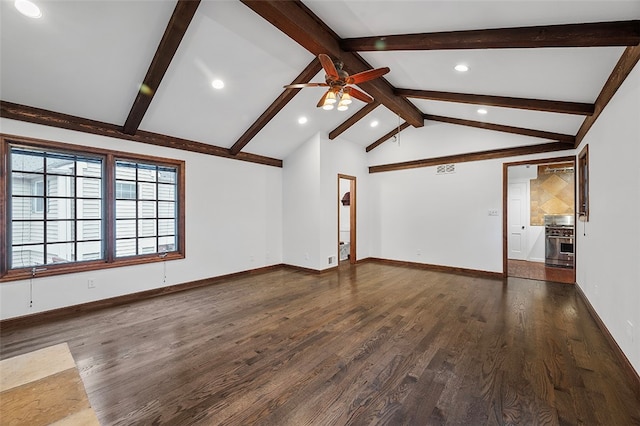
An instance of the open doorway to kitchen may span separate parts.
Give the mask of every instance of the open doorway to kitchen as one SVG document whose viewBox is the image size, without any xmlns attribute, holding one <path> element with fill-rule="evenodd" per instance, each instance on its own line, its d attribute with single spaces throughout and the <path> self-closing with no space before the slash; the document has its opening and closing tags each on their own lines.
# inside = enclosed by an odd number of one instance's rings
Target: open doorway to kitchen
<svg viewBox="0 0 640 426">
<path fill-rule="evenodd" d="M 339 264 L 355 264 L 357 259 L 356 256 L 356 231 L 357 227 L 356 218 L 356 177 L 347 175 L 339 174 L 338 177 L 338 242 Z"/>
<path fill-rule="evenodd" d="M 562 157 L 548 159 L 532 160 L 524 162 L 507 163 L 503 164 L 503 270 L 505 276 L 575 284 L 575 157 Z"/>
</svg>

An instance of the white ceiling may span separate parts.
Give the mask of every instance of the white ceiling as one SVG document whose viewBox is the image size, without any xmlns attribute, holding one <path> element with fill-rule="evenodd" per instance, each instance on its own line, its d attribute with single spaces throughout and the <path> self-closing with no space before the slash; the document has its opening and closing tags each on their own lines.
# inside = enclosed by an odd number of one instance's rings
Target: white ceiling
<svg viewBox="0 0 640 426">
<path fill-rule="evenodd" d="M 0 2 L 0 99 L 123 126 L 176 2 L 163 0 L 127 1 L 86 1 L 40 0 L 43 17 L 37 21 L 18 14 L 10 0 Z M 202 1 L 139 129 L 230 148 L 242 134 L 315 57 L 237 0 Z M 361 56 L 373 66 L 392 68 L 386 78 L 394 87 L 593 103 L 624 48 L 570 48 L 566 49 L 521 49 L 390 52 L 364 52 Z M 312 0 L 303 2 L 342 38 L 377 35 L 640 19 L 640 1 L 523 1 L 406 1 L 402 0 L 352 1 Z M 315 107 L 323 89 L 304 88 L 242 151 L 283 159 L 317 132 L 329 132 L 365 104 L 356 101 L 348 112 L 324 111 Z M 579 116 L 490 107 L 487 116 L 477 116 L 477 106 L 412 99 L 412 103 L 425 113 L 575 135 L 584 117 Z M 345 139 L 367 146 L 398 125 L 398 117 L 381 105 L 342 135 Z M 468 64 L 471 70 L 463 75 L 452 69 L 459 61 Z M 225 89 L 215 90 L 209 84 L 214 77 L 225 81 Z M 303 126 L 296 122 L 301 115 L 309 119 Z M 374 118 L 381 123 L 373 129 L 369 124 Z M 323 82 L 322 71 L 312 81 Z"/>
</svg>

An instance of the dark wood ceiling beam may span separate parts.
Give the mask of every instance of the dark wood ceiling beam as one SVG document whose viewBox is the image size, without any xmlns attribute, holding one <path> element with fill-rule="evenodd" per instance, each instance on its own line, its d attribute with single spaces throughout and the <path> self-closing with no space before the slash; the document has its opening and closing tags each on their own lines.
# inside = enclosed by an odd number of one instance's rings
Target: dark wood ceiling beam
<svg viewBox="0 0 640 426">
<path fill-rule="evenodd" d="M 405 89 L 396 89 L 395 93 L 401 96 L 419 99 L 472 104 L 530 110 L 579 115 L 590 115 L 594 113 L 595 108 L 594 104 L 560 101 L 531 99 L 500 96 L 469 94 L 424 90 Z"/>
<path fill-rule="evenodd" d="M 131 135 L 135 134 L 148 109 L 153 98 L 161 82 L 200 3 L 200 0 L 178 0 L 178 1 L 151 63 L 124 125 L 123 132 Z"/>
<path fill-rule="evenodd" d="M 570 135 L 523 128 L 476 121 L 426 114 L 424 116 L 425 120 L 434 121 L 483 129 L 521 135 L 553 140 L 561 142 L 574 144 L 576 136 Z"/>
<path fill-rule="evenodd" d="M 316 16 L 299 1 L 257 0 L 242 0 L 243 3 L 310 52 L 316 56 L 323 53 L 342 60 L 347 70 L 352 73 L 360 72 L 372 67 L 357 54 L 343 51 L 340 47 L 341 40 Z M 422 113 L 409 101 L 393 93 L 393 86 L 383 78 L 379 78 L 358 85 L 375 99 L 415 127 L 419 127 L 423 125 Z"/>
<path fill-rule="evenodd" d="M 601 113 L 617 91 L 629 74 L 640 60 L 640 45 L 626 48 L 613 70 L 595 102 L 595 110 L 594 114 L 586 118 L 577 133 L 575 143 L 576 149 L 582 141 Z"/>
<path fill-rule="evenodd" d="M 344 51 L 353 51 L 438 50 L 469 49 L 530 48 L 563 47 L 627 46 L 633 46 L 640 43 L 640 20 L 540 26 L 476 30 L 377 36 L 343 39 L 340 45 Z"/>
<path fill-rule="evenodd" d="M 381 104 L 375 100 L 374 102 L 367 104 L 335 129 L 329 133 L 329 139 L 333 140 L 371 112 Z"/>
<path fill-rule="evenodd" d="M 241 0 L 244 4 L 303 47 L 316 56 L 322 52 L 333 57 L 340 57 L 343 52 L 340 47 L 339 38 L 320 19 L 316 17 L 299 1 L 247 0 Z"/>
<path fill-rule="evenodd" d="M 199 142 L 143 131 L 138 131 L 134 136 L 123 132 L 121 126 L 87 119 L 37 108 L 12 103 L 0 100 L 0 117 L 76 131 L 159 146 L 244 161 L 276 167 L 282 167 L 282 160 L 253 154 L 241 153 L 236 156 L 231 155 L 228 149 Z"/>
<path fill-rule="evenodd" d="M 410 126 L 410 124 L 406 122 L 402 123 L 399 127 L 395 128 L 374 142 L 365 148 L 366 152 L 369 152 L 374 149 L 381 144 L 395 135 L 399 133 L 403 130 Z"/>
<path fill-rule="evenodd" d="M 291 100 L 292 100 L 301 89 L 285 89 L 273 102 L 233 145 L 229 150 L 232 155 L 237 155 L 278 112 Z M 302 72 L 301 74 L 296 77 L 291 84 L 307 83 L 323 68 L 316 57 Z"/>
<path fill-rule="evenodd" d="M 519 147 L 490 150 L 473 153 L 446 156 L 428 159 L 424 159 L 369 167 L 369 173 L 375 173 L 426 167 L 448 164 L 478 161 L 527 155 L 541 153 L 554 152 L 574 149 L 572 144 L 554 142 L 543 144 Z"/>
</svg>

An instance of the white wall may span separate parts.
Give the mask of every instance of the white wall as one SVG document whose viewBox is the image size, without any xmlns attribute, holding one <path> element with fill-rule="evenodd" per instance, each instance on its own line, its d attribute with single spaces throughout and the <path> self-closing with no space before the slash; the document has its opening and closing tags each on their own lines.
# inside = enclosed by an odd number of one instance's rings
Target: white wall
<svg viewBox="0 0 640 426">
<path fill-rule="evenodd" d="M 320 138 L 318 133 L 283 160 L 283 260 L 285 264 L 320 270 L 324 264 L 321 254 L 320 245 L 320 229 L 318 225 L 321 221 L 320 180 Z"/>
<path fill-rule="evenodd" d="M 369 257 L 369 218 L 367 181 L 368 173 L 364 148 L 358 145 L 343 139 L 329 140 L 325 134 L 317 134 L 284 160 L 283 189 L 284 263 L 319 270 L 323 270 L 336 266 L 338 261 L 338 174 L 356 175 L 357 181 L 357 231 L 357 259 Z M 330 256 L 334 258 L 333 263 L 329 263 Z"/>
<path fill-rule="evenodd" d="M 1 131 L 4 133 L 116 150 L 186 160 L 186 258 L 181 260 L 80 273 L 33 279 L 33 307 L 29 308 L 29 280 L 0 283 L 0 318 L 4 319 L 136 292 L 282 263 L 282 169 L 177 150 L 4 119 L 0 119 Z M 88 290 L 87 279 L 94 279 L 95 288 Z M 163 273 L 166 265 L 166 281 Z"/>
<path fill-rule="evenodd" d="M 503 163 L 573 155 L 573 150 L 554 153 L 456 164 L 456 173 L 436 175 L 436 166 L 398 171 L 370 174 L 370 190 L 373 200 L 371 222 L 374 230 L 371 249 L 373 257 L 502 273 L 502 196 Z M 405 137 L 399 145 L 387 142 L 371 152 L 384 148 L 382 152 L 368 158 L 370 164 L 378 164 L 403 161 L 412 158 L 428 158 L 503 147 L 506 138 L 513 137 L 515 143 L 529 145 L 540 141 L 480 129 L 466 128 L 460 132 L 460 126 L 444 124 L 428 126 L 422 130 L 422 138 Z M 498 216 L 489 216 L 489 210 L 498 210 Z"/>
<path fill-rule="evenodd" d="M 578 152 L 589 144 L 590 189 L 590 217 L 588 223 L 577 222 L 577 272 L 576 281 L 636 370 L 640 372 L 640 165 L 640 65 L 636 65 L 580 145 Z"/>
<path fill-rule="evenodd" d="M 363 259 L 370 256 L 370 239 L 371 235 L 370 220 L 371 215 L 370 202 L 369 176 L 365 148 L 340 137 L 330 141 L 326 135 L 321 135 L 321 206 L 322 210 L 321 233 L 321 247 L 324 261 L 320 269 L 336 266 L 328 264 L 328 257 L 333 256 L 338 260 L 338 217 L 337 213 L 338 193 L 338 173 L 356 177 L 356 259 Z M 352 198 L 352 208 L 353 206 L 353 193 Z"/>
<path fill-rule="evenodd" d="M 373 227 L 378 233 L 372 249 L 373 257 L 495 272 L 502 272 L 502 164 L 498 159 L 480 162 L 456 164 L 456 173 L 436 176 L 436 167 L 431 167 L 372 174 L 371 179 L 372 192 L 375 196 Z M 498 210 L 500 216 L 489 216 L 489 210 Z"/>
</svg>

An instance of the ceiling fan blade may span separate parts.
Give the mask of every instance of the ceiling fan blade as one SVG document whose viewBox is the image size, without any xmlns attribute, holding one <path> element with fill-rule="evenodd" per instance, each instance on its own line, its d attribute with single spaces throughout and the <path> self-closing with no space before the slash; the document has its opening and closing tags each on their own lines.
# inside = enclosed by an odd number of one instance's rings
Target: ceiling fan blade
<svg viewBox="0 0 640 426">
<path fill-rule="evenodd" d="M 353 75 L 346 79 L 346 84 L 357 84 L 377 78 L 378 78 L 388 73 L 391 70 L 387 67 L 383 67 L 385 68 L 380 68 L 364 71 Z"/>
<path fill-rule="evenodd" d="M 318 58 L 326 74 L 333 80 L 339 80 L 338 72 L 333 61 L 328 55 L 324 54 L 318 54 Z"/>
<path fill-rule="evenodd" d="M 347 93 L 352 97 L 364 102 L 369 103 L 373 102 L 374 99 L 365 93 L 353 87 L 347 87 L 343 90 Z"/>
<path fill-rule="evenodd" d="M 290 89 L 300 89 L 308 87 L 328 87 L 328 84 L 324 83 L 301 83 L 299 84 L 294 84 L 282 86 L 285 88 Z"/>
<path fill-rule="evenodd" d="M 327 90 L 321 98 L 317 105 L 317 107 L 321 107 L 323 106 L 328 95 L 330 91 L 331 90 Z"/>
</svg>

